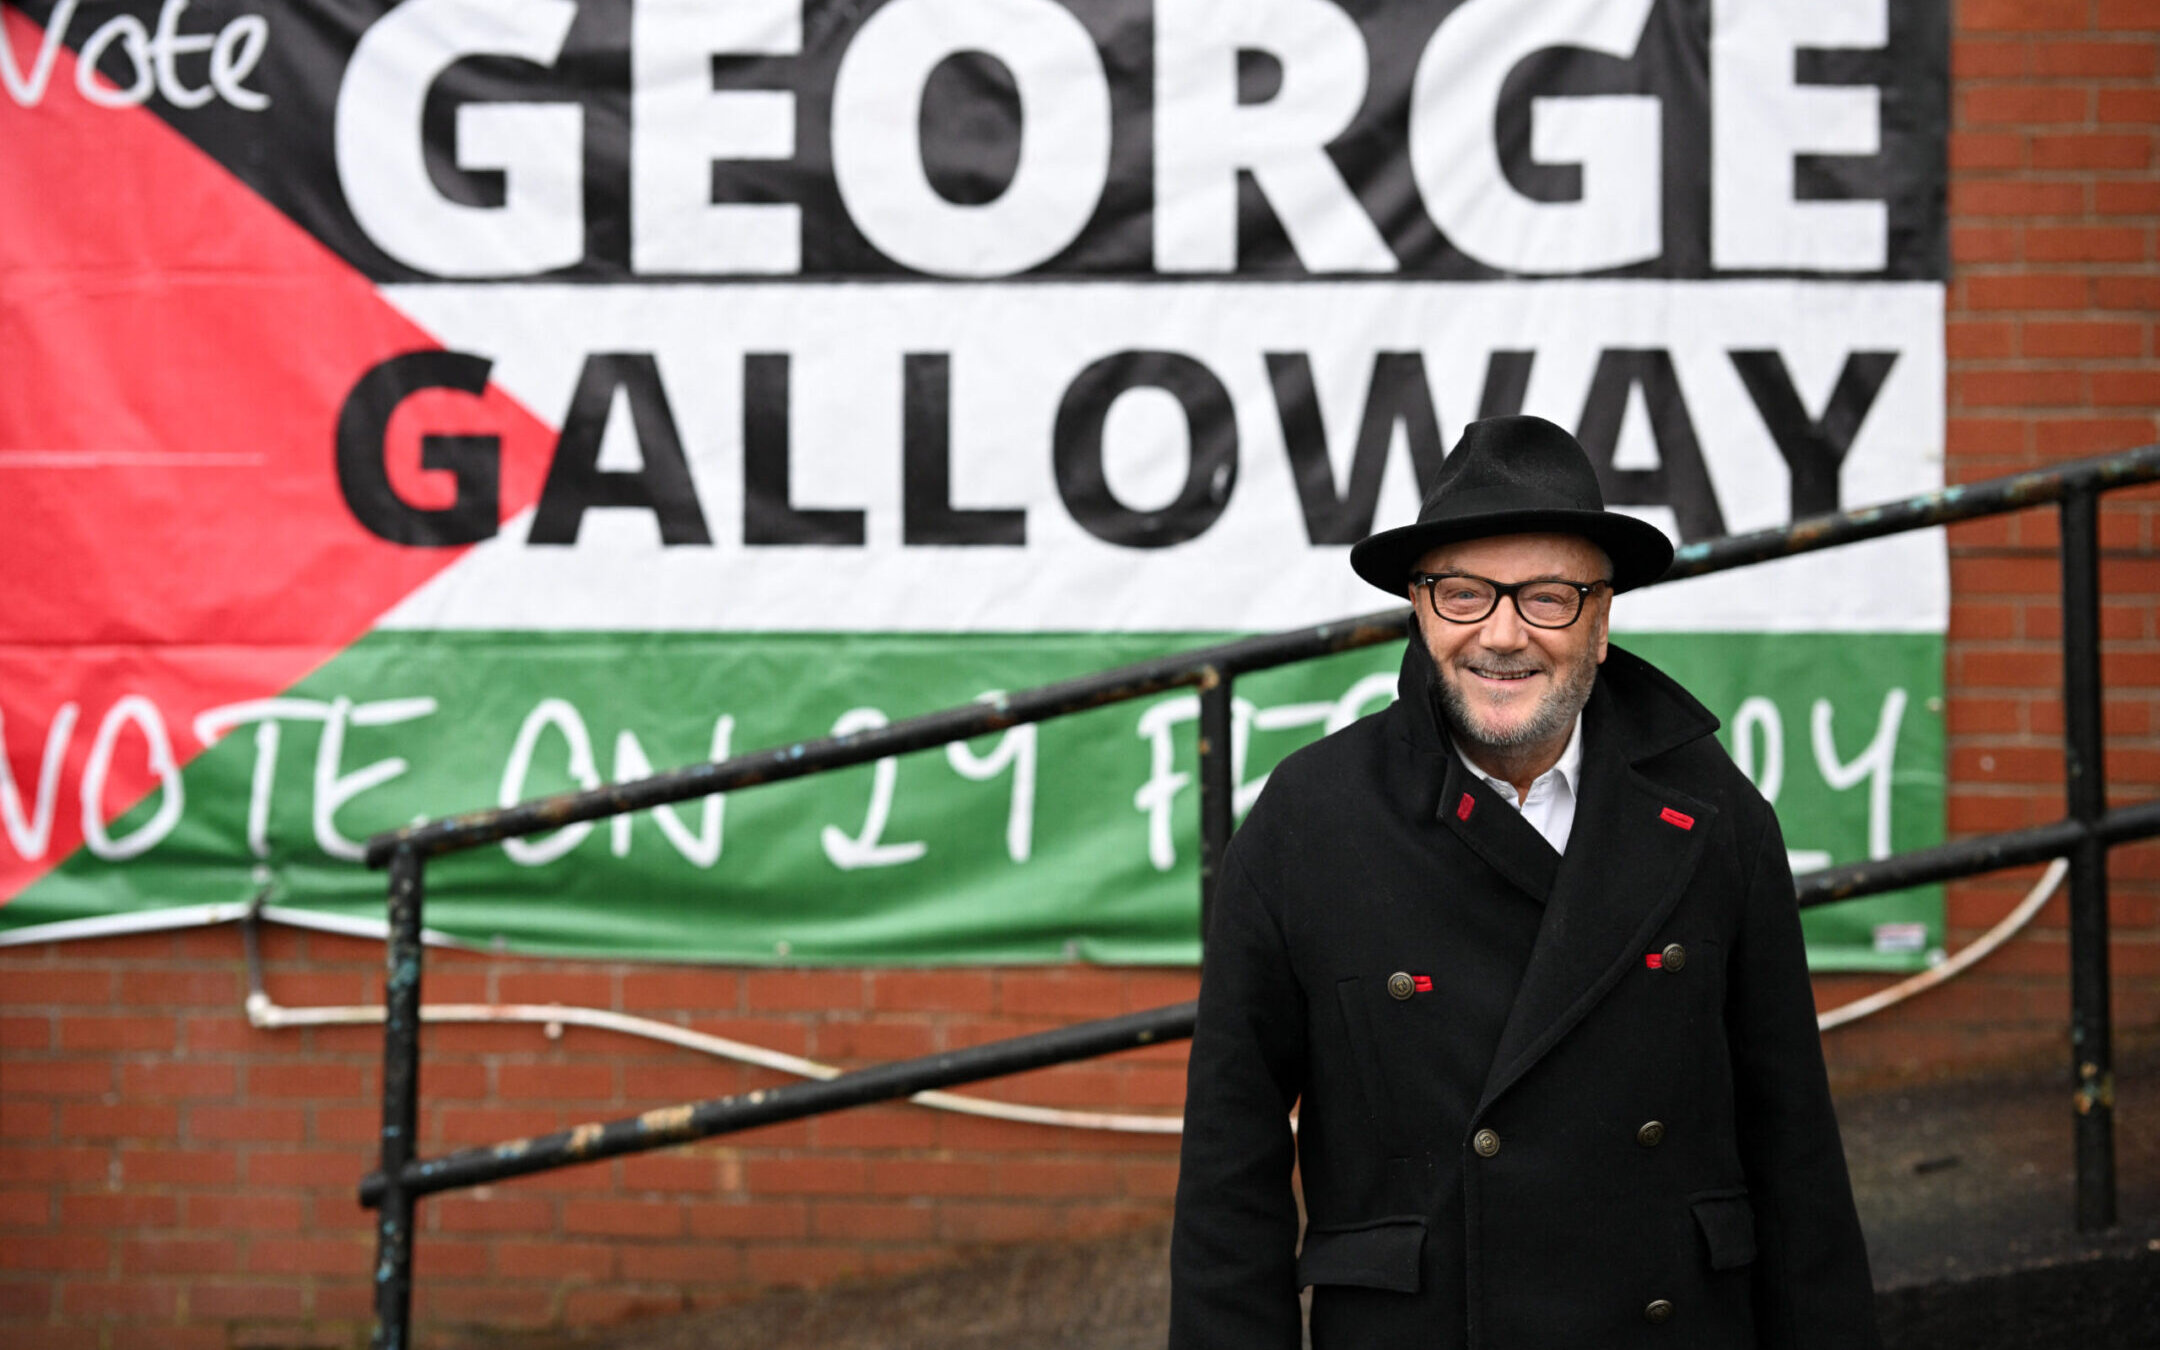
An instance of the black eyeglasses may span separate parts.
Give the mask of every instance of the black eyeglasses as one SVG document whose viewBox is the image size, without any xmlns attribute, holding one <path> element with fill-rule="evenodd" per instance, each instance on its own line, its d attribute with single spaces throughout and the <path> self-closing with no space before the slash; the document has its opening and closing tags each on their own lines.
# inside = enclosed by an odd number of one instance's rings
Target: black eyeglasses
<svg viewBox="0 0 2160 1350">
<path fill-rule="evenodd" d="M 1482 621 L 1494 612 L 1502 596 L 1510 598 L 1524 623 L 1544 629 L 1565 629 L 1578 619 L 1590 594 L 1610 581 L 1583 583 L 1551 578 L 1504 584 L 1469 574 L 1447 573 L 1443 574 L 1414 574 L 1409 581 L 1413 590 L 1424 589 L 1436 618 L 1463 625 Z"/>
</svg>

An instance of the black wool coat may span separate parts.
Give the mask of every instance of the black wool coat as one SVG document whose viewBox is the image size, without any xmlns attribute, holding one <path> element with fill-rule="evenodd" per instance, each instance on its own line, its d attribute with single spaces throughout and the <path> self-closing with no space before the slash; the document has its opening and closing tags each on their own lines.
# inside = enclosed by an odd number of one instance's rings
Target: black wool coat
<svg viewBox="0 0 2160 1350">
<path fill-rule="evenodd" d="M 1275 772 L 1228 853 L 1213 910 L 1192 1053 L 1172 1255 L 1171 1350 L 1298 1350 L 1300 1289 L 1310 1284 L 1313 1350 L 1604 1350 L 1608 1347 L 1697 1347 L 1707 1350 L 1873 1350 L 1871 1280 L 1824 1070 L 1791 875 L 1774 813 L 1712 737 L 1718 720 L 1654 666 L 1612 646 L 1586 707 L 1579 805 L 1564 857 L 1457 758 L 1434 711 L 1431 658 L 1412 640 L 1395 705 L 1289 757 Z M 1299 1168 L 1308 1224 L 1301 1251 L 1292 1164 Z"/>
</svg>

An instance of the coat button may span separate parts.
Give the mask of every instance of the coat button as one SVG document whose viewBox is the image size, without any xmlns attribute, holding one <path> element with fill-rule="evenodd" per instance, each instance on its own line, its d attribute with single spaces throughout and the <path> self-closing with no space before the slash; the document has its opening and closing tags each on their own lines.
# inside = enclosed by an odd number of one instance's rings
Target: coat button
<svg viewBox="0 0 2160 1350">
<path fill-rule="evenodd" d="M 1664 1299 L 1656 1299 L 1645 1307 L 1643 1314 L 1645 1321 L 1654 1325 L 1660 1325 L 1670 1321 L 1675 1312 L 1675 1306 L 1671 1301 Z"/>
<path fill-rule="evenodd" d="M 1686 949 L 1680 943 L 1674 943 L 1665 947 L 1662 952 L 1662 968 L 1671 971 L 1678 971 L 1684 968 L 1687 957 Z"/>
<path fill-rule="evenodd" d="M 1405 972 L 1397 972 L 1388 977 L 1387 986 L 1389 994 L 1397 1000 L 1406 1000 L 1412 997 L 1415 990 L 1415 984 L 1412 976 Z"/>
<path fill-rule="evenodd" d="M 1637 1141 L 1643 1148 L 1654 1148 L 1661 1144 L 1667 1131 L 1661 1121 L 1652 1120 L 1642 1125 L 1636 1135 Z"/>
<path fill-rule="evenodd" d="M 1500 1151 L 1500 1139 L 1497 1133 L 1489 1128 L 1482 1128 L 1473 1136 L 1472 1147 L 1479 1156 L 1490 1159 Z"/>
</svg>

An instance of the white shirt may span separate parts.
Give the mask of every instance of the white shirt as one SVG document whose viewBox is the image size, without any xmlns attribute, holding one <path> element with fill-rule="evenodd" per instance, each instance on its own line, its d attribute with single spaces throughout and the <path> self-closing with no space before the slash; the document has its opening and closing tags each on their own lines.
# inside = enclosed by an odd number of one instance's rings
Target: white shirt
<svg viewBox="0 0 2160 1350">
<path fill-rule="evenodd" d="M 1564 854 L 1576 811 L 1582 757 L 1581 717 L 1578 713 L 1565 749 L 1556 764 L 1532 782 L 1527 795 L 1519 800 L 1514 785 L 1485 771 L 1456 746 L 1463 763 L 1507 802 L 1516 806 L 1524 817 L 1556 851 Z"/>
</svg>

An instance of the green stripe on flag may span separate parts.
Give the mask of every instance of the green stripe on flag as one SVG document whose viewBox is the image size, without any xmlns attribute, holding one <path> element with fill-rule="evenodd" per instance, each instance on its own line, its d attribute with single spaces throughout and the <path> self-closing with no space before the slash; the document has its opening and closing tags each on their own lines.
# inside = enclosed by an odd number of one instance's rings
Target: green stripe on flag
<svg viewBox="0 0 2160 1350">
<path fill-rule="evenodd" d="M 759 788 L 438 861 L 429 868 L 428 925 L 476 943 L 535 953 L 759 963 L 1192 962 L 1198 958 L 1193 695 L 1175 692 L 872 766 Z M 837 724 L 906 716 L 1199 646 L 1221 635 L 553 634 L 394 631 L 371 635 L 286 693 L 288 715 L 269 736 L 244 723 L 186 767 L 186 810 L 171 833 L 137 859 L 112 863 L 79 852 L 0 910 L 0 928 L 247 898 L 267 883 L 276 904 L 375 920 L 383 915 L 383 877 L 339 856 L 370 833 L 412 821 L 667 767 L 829 734 Z M 1943 816 L 1940 635 L 1646 634 L 1623 641 L 1676 675 L 1749 742 L 1741 755 L 1775 797 L 1796 861 L 1843 861 L 1940 842 Z M 1391 645 L 1240 679 L 1245 795 L 1285 753 L 1391 696 L 1401 649 Z M 1914 969 L 1941 943 L 1940 897 L 1930 889 L 1809 914 L 1810 948 L 1819 967 Z M 155 812 L 154 796 L 117 825 L 116 834 Z M 251 843 L 251 809 L 265 857 Z"/>
</svg>

